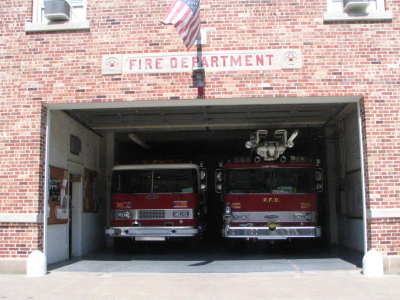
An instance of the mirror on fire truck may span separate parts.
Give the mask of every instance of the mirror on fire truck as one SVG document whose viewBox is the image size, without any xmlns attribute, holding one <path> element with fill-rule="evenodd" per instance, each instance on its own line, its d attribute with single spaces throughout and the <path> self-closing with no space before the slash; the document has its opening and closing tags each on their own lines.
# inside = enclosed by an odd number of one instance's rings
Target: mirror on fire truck
<svg viewBox="0 0 400 300">
<path fill-rule="evenodd" d="M 317 169 L 315 172 L 315 176 L 316 192 L 323 192 L 324 187 L 323 182 L 323 174 L 322 169 Z"/>
<path fill-rule="evenodd" d="M 200 176 L 200 189 L 203 193 L 204 192 L 207 190 L 207 172 L 205 168 L 200 168 L 199 172 Z"/>
<path fill-rule="evenodd" d="M 223 188 L 222 181 L 223 183 L 223 170 L 221 169 L 216 169 L 215 174 L 215 192 L 217 193 L 221 193 Z"/>
</svg>

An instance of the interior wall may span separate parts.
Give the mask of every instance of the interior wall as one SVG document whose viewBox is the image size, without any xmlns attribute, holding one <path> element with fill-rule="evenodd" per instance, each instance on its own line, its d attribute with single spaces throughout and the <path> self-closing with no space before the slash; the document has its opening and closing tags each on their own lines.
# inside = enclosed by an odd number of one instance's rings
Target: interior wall
<svg viewBox="0 0 400 300">
<path fill-rule="evenodd" d="M 339 184 L 339 189 L 337 205 L 338 212 L 339 234 L 339 241 L 345 246 L 354 249 L 364 251 L 363 207 L 362 198 L 361 164 L 360 145 L 358 117 L 355 105 L 353 110 L 347 114 L 337 123 L 339 136 L 339 159 L 340 163 Z"/>
<path fill-rule="evenodd" d="M 338 245 L 338 226 L 337 209 L 337 205 L 336 201 L 338 196 L 338 178 L 339 168 L 340 168 L 337 157 L 338 146 L 337 135 L 337 131 L 335 126 L 329 126 L 325 128 L 326 156 L 326 175 L 327 181 L 325 185 L 326 193 L 326 198 L 321 200 L 328 202 L 323 206 L 326 212 L 325 215 L 329 218 L 322 224 L 327 226 L 322 228 L 323 235 L 327 236 L 328 240 L 331 245 Z"/>
<path fill-rule="evenodd" d="M 101 195 L 97 198 L 101 201 L 103 193 L 104 177 L 101 172 L 100 165 L 100 153 L 101 137 L 97 135 L 69 117 L 68 115 L 61 111 L 52 111 L 50 129 L 49 162 L 50 166 L 68 169 L 70 173 L 83 176 L 85 168 L 96 171 L 98 175 L 98 183 L 96 187 L 96 194 Z M 80 199 L 75 199 L 77 201 L 79 217 L 75 219 L 73 226 L 79 233 L 76 238 L 72 238 L 72 243 L 82 243 L 75 247 L 74 255 L 80 256 L 103 246 L 103 225 L 104 219 L 102 209 L 95 213 L 91 212 L 83 212 L 83 192 L 79 191 Z M 59 225 L 48 225 L 47 248 L 48 264 L 59 262 L 69 258 L 69 224 L 63 224 Z M 70 135 L 75 135 L 81 140 L 82 148 L 78 156 L 70 153 Z M 104 204 L 99 206 L 104 209 Z"/>
<path fill-rule="evenodd" d="M 69 243 L 68 234 L 68 226 L 64 224 L 55 224 L 48 226 L 47 235 L 47 263 L 50 264 L 66 260 L 69 254 L 68 247 Z"/>
</svg>

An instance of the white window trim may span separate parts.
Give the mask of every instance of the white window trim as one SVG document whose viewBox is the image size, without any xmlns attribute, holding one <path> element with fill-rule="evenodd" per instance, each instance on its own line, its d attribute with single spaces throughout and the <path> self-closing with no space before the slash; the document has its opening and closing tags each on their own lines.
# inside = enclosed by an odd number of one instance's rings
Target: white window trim
<svg viewBox="0 0 400 300">
<path fill-rule="evenodd" d="M 90 29 L 89 22 L 87 19 L 87 14 L 85 19 L 78 22 L 55 23 L 53 24 L 45 24 L 41 22 L 40 15 L 41 2 L 45 0 L 33 0 L 32 21 L 25 23 L 25 32 L 29 33 L 32 32 L 39 32 L 62 31 L 85 30 Z M 83 0 L 83 5 L 87 10 L 87 0 Z"/>
<path fill-rule="evenodd" d="M 333 5 L 331 0 L 327 0 L 327 10 L 324 15 L 324 21 L 381 21 L 390 21 L 393 17 L 390 11 L 385 10 L 385 0 L 376 0 L 377 7 L 376 11 L 371 12 L 367 15 L 363 16 L 356 16 L 350 15 L 344 12 L 345 11 L 340 11 L 332 9 Z"/>
</svg>

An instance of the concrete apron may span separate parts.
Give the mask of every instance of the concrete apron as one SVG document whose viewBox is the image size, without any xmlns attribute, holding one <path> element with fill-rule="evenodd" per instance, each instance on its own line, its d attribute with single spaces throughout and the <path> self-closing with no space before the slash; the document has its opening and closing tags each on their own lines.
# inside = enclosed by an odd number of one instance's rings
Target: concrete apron
<svg viewBox="0 0 400 300">
<path fill-rule="evenodd" d="M 89 300 L 100 299 L 105 300 L 152 299 L 179 300 L 216 299 L 220 300 L 229 299 L 314 299 L 400 299 L 399 277 L 395 275 L 386 275 L 380 278 L 369 278 L 361 275 L 359 271 L 293 271 L 289 272 L 255 273 L 240 274 L 236 273 L 226 274 L 217 273 L 211 274 L 190 274 L 131 273 L 71 272 L 52 272 L 47 276 L 36 278 L 31 278 L 21 275 L 8 276 L 0 274 L 0 299 L 34 299 L 47 300 L 60 299 Z"/>
</svg>

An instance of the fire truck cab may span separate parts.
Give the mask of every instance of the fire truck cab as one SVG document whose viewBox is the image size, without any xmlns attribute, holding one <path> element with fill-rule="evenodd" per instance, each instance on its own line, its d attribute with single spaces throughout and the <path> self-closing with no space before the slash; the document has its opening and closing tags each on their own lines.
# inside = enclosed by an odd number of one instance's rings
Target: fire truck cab
<svg viewBox="0 0 400 300">
<path fill-rule="evenodd" d="M 106 234 L 115 240 L 128 239 L 133 239 L 137 241 L 163 241 L 173 238 L 192 238 L 200 236 L 204 230 L 205 201 L 206 179 L 206 170 L 195 164 L 187 163 L 161 164 L 124 165 L 114 166 L 112 174 L 111 203 L 111 227 L 106 229 Z"/>
<path fill-rule="evenodd" d="M 226 238 L 241 238 L 267 240 L 279 240 L 297 238 L 317 238 L 321 236 L 321 229 L 318 223 L 318 191 L 321 187 L 322 175 L 321 171 L 315 164 L 309 163 L 228 163 L 216 171 L 216 191 L 221 193 L 224 206 L 223 218 L 224 224 L 222 235 Z"/>
<path fill-rule="evenodd" d="M 284 154 L 287 148 L 292 148 L 299 131 L 295 130 L 289 138 L 286 129 L 279 129 L 274 132 L 272 138 L 268 135 L 268 130 L 258 130 L 244 146 L 252 151 L 252 157 L 235 162 L 223 164 L 216 171 L 215 177 L 216 181 L 215 188 L 216 192 L 221 194 L 223 205 L 223 226 L 222 235 L 226 238 L 238 238 L 266 240 L 281 240 L 303 238 L 318 238 L 322 235 L 318 220 L 319 194 L 323 189 L 323 175 L 319 165 L 319 160 L 314 160 L 303 157 L 293 156 L 286 157 Z"/>
</svg>

